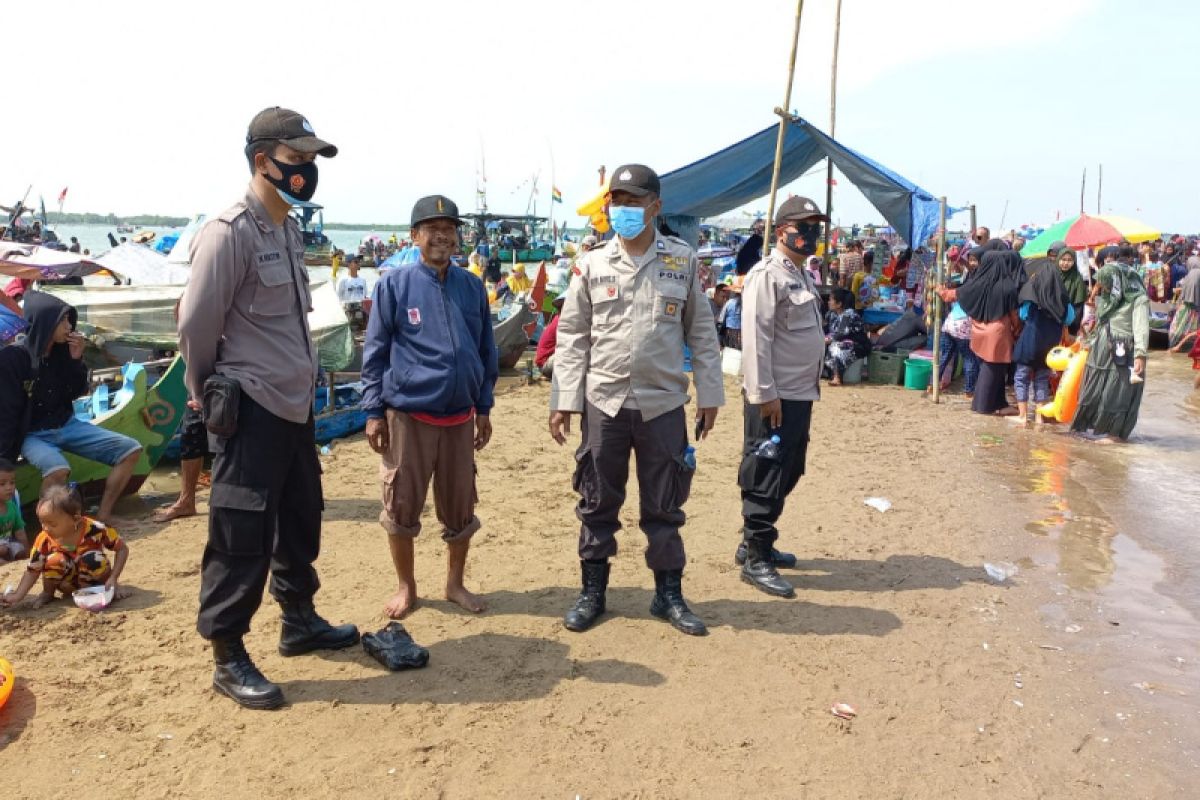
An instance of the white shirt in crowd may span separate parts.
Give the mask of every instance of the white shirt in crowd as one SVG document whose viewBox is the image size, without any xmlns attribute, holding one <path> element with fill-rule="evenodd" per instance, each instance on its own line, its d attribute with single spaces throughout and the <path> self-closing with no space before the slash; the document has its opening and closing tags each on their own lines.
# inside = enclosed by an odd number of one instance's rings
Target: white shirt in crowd
<svg viewBox="0 0 1200 800">
<path fill-rule="evenodd" d="M 347 277 L 338 282 L 337 292 L 339 300 L 343 305 L 355 303 L 362 303 L 366 295 L 366 284 L 364 279 L 361 276 L 357 277 Z"/>
</svg>

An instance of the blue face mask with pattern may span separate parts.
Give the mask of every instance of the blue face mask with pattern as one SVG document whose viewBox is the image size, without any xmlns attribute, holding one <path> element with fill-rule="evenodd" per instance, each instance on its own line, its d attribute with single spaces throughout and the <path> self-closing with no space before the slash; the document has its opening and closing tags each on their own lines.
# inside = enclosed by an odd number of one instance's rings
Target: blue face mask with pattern
<svg viewBox="0 0 1200 800">
<path fill-rule="evenodd" d="M 609 213 L 610 224 L 615 232 L 624 239 L 634 239 L 645 229 L 645 209 L 640 207 L 610 206 Z"/>
</svg>

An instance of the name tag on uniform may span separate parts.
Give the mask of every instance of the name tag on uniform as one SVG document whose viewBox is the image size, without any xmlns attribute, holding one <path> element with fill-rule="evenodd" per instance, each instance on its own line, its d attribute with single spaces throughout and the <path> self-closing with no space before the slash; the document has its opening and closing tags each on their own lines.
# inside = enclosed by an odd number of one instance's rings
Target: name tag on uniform
<svg viewBox="0 0 1200 800">
<path fill-rule="evenodd" d="M 266 266 L 283 262 L 283 255 L 279 250 L 256 253 L 256 261 L 259 266 Z"/>
<path fill-rule="evenodd" d="M 616 276 L 610 275 L 603 275 L 601 276 L 594 276 L 589 279 L 589 284 L 592 286 L 597 286 L 603 284 L 616 284 Z"/>
</svg>

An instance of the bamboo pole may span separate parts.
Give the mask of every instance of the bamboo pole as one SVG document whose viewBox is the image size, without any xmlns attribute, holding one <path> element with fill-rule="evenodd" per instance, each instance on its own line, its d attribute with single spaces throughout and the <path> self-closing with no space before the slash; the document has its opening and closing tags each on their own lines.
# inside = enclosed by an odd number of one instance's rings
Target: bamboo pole
<svg viewBox="0 0 1200 800">
<path fill-rule="evenodd" d="M 1102 214 L 1101 205 L 1102 194 L 1103 174 L 1103 165 L 1099 163 L 1098 168 L 1097 204 L 1096 211 L 1097 215 Z"/>
<path fill-rule="evenodd" d="M 973 203 L 969 207 L 970 232 L 969 235 L 972 243 L 975 234 L 977 225 L 976 207 Z"/>
<path fill-rule="evenodd" d="M 941 328 L 943 312 L 943 303 L 940 295 L 935 290 L 934 295 L 932 381 L 932 399 L 935 404 L 940 403 L 940 384 Z M 946 247 L 946 226 L 947 208 L 946 197 L 941 197 L 940 202 L 939 226 L 937 244 L 937 252 L 935 265 L 934 286 L 941 287 L 945 279 L 946 271 L 945 267 Z"/>
<path fill-rule="evenodd" d="M 1086 177 L 1087 171 L 1085 166 L 1083 170 L 1081 182 L 1080 201 L 1080 215 L 1084 214 L 1084 209 L 1086 186 Z"/>
<path fill-rule="evenodd" d="M 789 108 L 793 82 L 798 43 L 804 0 L 797 0 L 797 5 L 787 81 L 783 106 L 774 110 L 780 118 L 772 175 L 767 218 L 764 225 L 763 248 L 762 257 L 766 258 L 772 238 L 772 228 L 783 150 L 787 128 L 791 120 Z"/>
<path fill-rule="evenodd" d="M 829 137 L 834 140 L 836 133 L 836 112 L 838 60 L 840 37 L 840 25 L 842 0 L 837 0 L 835 15 L 834 39 L 831 69 L 830 112 L 830 124 Z M 831 266 L 832 254 L 830 250 L 830 229 L 833 223 L 832 210 L 832 197 L 833 163 L 831 157 L 827 157 L 826 194 L 826 202 L 824 211 L 830 222 L 826 224 L 824 234 L 824 257 L 822 267 L 826 284 L 830 283 L 829 270 Z"/>
</svg>

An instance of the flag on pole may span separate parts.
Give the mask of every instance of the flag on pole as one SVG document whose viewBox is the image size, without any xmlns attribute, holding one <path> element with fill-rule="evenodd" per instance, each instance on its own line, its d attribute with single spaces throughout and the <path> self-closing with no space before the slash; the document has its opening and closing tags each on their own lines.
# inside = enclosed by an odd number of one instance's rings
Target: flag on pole
<svg viewBox="0 0 1200 800">
<path fill-rule="evenodd" d="M 561 204 L 563 202 L 562 198 L 562 194 L 560 190 L 556 187 L 552 187 L 552 201 L 557 202 Z"/>
<path fill-rule="evenodd" d="M 58 202 L 59 206 L 62 206 L 65 200 L 68 191 L 68 187 L 64 187 L 60 193 L 58 197 Z"/>
<path fill-rule="evenodd" d="M 837 186 L 838 184 L 837 179 L 832 177 L 828 179 L 828 184 L 831 186 Z"/>
</svg>

